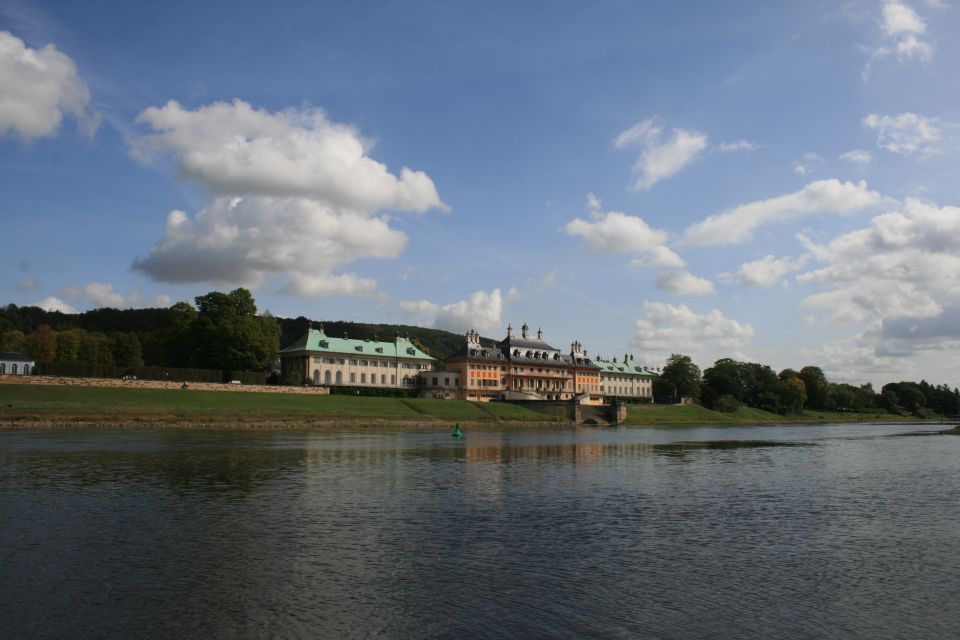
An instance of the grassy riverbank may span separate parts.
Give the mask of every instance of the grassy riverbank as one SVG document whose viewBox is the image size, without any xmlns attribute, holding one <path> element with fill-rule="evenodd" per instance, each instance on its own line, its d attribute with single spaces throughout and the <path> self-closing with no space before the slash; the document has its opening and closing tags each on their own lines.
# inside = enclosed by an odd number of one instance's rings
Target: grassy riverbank
<svg viewBox="0 0 960 640">
<path fill-rule="evenodd" d="M 412 399 L 215 391 L 10 384 L 0 384 L 0 426 L 85 425 L 204 427 L 291 427 L 382 426 L 444 428 L 455 422 L 482 425 L 565 423 L 559 419 L 512 404 L 423 399 Z M 859 414 L 807 411 L 804 415 L 787 417 L 744 407 L 731 414 L 716 412 L 694 405 L 634 405 L 629 407 L 627 426 L 689 426 L 709 424 L 764 424 L 875 421 L 902 419 L 888 414 Z"/>
</svg>

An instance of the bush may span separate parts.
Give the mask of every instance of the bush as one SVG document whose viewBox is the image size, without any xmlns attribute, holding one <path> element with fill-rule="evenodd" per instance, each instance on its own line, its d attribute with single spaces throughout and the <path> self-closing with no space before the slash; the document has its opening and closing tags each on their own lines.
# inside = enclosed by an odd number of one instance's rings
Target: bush
<svg viewBox="0 0 960 640">
<path fill-rule="evenodd" d="M 740 402 L 733 396 L 729 394 L 723 394 L 718 399 L 716 403 L 716 410 L 727 413 L 734 413 L 740 406 Z"/>
</svg>

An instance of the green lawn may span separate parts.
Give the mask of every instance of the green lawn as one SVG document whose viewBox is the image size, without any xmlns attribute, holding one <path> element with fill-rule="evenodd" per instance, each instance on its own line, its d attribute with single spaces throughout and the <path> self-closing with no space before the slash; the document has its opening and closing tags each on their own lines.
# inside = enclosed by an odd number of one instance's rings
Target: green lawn
<svg viewBox="0 0 960 640">
<path fill-rule="evenodd" d="M 552 417 L 510 405 L 482 405 L 465 401 L 368 397 L 207 391 L 171 389 L 144 389 L 34 385 L 0 385 L 0 422 L 94 422 L 221 423 L 290 422 L 344 420 L 360 423 L 366 420 L 380 421 L 471 422 L 497 422 L 502 420 L 549 421 Z"/>
</svg>

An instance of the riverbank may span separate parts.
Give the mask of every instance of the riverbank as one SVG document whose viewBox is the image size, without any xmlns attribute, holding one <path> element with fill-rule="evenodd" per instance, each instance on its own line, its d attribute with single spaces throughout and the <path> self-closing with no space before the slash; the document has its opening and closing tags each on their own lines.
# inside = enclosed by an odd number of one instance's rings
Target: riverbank
<svg viewBox="0 0 960 640">
<path fill-rule="evenodd" d="M 292 388 L 292 393 L 260 392 L 236 385 L 210 385 L 214 390 L 193 385 L 182 390 L 177 383 L 117 384 L 143 381 L 108 381 L 102 385 L 93 379 L 67 379 L 71 383 L 58 383 L 55 378 L 22 377 L 12 384 L 8 377 L 0 381 L 0 428 L 110 428 L 117 427 L 172 428 L 308 429 L 355 428 L 444 429 L 457 422 L 472 428 L 514 426 L 528 427 L 566 425 L 566 421 L 513 404 L 424 399 L 360 397 L 311 393 Z M 630 405 L 626 426 L 683 426 L 901 421 L 905 418 L 888 414 L 860 414 L 808 411 L 801 415 L 788 417 L 744 407 L 733 413 L 714 412 L 697 405 Z"/>
</svg>

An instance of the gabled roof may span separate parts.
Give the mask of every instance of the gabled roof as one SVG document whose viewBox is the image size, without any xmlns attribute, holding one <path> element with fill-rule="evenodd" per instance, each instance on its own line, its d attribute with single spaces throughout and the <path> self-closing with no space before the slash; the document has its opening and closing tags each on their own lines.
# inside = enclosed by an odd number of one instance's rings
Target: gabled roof
<svg viewBox="0 0 960 640">
<path fill-rule="evenodd" d="M 311 329 L 291 345 L 281 351 L 281 353 L 291 353 L 304 351 L 355 356 L 382 357 L 393 357 L 434 361 L 435 359 L 420 350 L 408 338 L 398 337 L 391 342 L 344 338 L 337 338 L 328 336 L 321 330 Z"/>
</svg>

